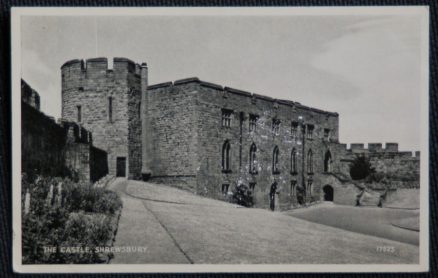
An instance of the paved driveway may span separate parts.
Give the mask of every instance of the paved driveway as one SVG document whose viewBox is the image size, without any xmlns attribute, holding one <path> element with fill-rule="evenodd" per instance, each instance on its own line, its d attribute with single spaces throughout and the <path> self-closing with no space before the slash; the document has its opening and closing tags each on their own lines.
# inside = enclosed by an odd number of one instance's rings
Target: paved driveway
<svg viewBox="0 0 438 278">
<path fill-rule="evenodd" d="M 273 264 L 290 263 L 294 264 L 325 263 L 383 264 L 394 263 L 418 263 L 418 246 L 348 231 L 295 218 L 282 213 L 259 209 L 247 209 L 223 202 L 205 198 L 174 188 L 142 182 L 117 180 L 110 188 L 121 194 L 124 205 L 115 242 L 117 247 L 139 246 L 148 251 L 131 253 L 116 253 L 111 263 L 170 263 L 223 264 L 266 263 Z M 383 253 L 376 251 L 379 246 L 394 246 L 394 253 Z"/>
<path fill-rule="evenodd" d="M 286 214 L 306 220 L 346 230 L 389 239 L 412 244 L 419 245 L 419 210 L 396 209 L 372 207 L 355 207 L 340 205 L 336 205 L 330 202 L 328 202 L 307 208 L 299 209 L 286 212 Z"/>
</svg>

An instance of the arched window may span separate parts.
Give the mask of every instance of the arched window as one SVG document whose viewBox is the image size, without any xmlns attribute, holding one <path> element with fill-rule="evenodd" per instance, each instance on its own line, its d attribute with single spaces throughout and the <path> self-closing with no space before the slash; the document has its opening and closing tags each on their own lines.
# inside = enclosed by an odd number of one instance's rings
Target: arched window
<svg viewBox="0 0 438 278">
<path fill-rule="evenodd" d="M 311 149 L 308 151 L 307 158 L 307 169 L 308 173 L 313 173 L 313 153 Z"/>
<path fill-rule="evenodd" d="M 291 174 L 296 174 L 297 172 L 297 153 L 295 148 L 293 148 L 291 154 Z"/>
<path fill-rule="evenodd" d="M 326 154 L 325 152 L 324 165 L 324 172 L 329 173 L 332 171 L 332 159 L 331 154 L 329 150 L 327 150 Z"/>
<path fill-rule="evenodd" d="M 230 164 L 230 144 L 228 140 L 226 140 L 223 145 L 222 152 L 222 171 L 225 172 L 230 172 L 231 165 Z"/>
<path fill-rule="evenodd" d="M 276 146 L 275 145 L 273 152 L 272 168 L 273 174 L 278 174 L 280 173 L 279 168 L 279 148 Z"/>
<path fill-rule="evenodd" d="M 257 167 L 256 156 L 257 148 L 255 144 L 253 143 L 250 148 L 250 153 L 249 160 L 250 158 L 249 165 L 249 172 L 252 174 L 257 174 Z"/>
</svg>

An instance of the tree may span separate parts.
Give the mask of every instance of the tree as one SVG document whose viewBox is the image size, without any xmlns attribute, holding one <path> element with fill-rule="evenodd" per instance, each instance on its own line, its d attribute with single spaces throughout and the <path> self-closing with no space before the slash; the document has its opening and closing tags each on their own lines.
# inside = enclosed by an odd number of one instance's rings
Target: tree
<svg viewBox="0 0 438 278">
<path fill-rule="evenodd" d="M 361 180 L 376 172 L 375 171 L 370 162 L 369 158 L 364 155 L 357 155 L 356 157 L 350 165 L 350 175 L 353 180 Z"/>
</svg>

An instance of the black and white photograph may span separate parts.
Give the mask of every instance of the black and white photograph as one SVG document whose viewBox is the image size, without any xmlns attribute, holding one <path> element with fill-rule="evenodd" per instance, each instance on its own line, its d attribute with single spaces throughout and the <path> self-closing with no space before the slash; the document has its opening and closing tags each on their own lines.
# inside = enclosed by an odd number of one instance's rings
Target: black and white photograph
<svg viewBox="0 0 438 278">
<path fill-rule="evenodd" d="M 429 10 L 426 6 L 397 7 L 227 8 L 13 8 L 11 26 L 12 41 L 13 241 L 14 271 L 39 273 L 78 272 L 418 272 L 429 270 L 428 141 Z"/>
</svg>

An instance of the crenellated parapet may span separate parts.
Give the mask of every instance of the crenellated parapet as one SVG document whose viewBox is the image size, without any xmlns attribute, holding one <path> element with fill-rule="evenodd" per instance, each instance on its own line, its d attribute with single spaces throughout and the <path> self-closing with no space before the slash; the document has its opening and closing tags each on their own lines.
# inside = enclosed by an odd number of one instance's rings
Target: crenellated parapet
<svg viewBox="0 0 438 278">
<path fill-rule="evenodd" d="M 398 147 L 398 143 L 388 142 L 384 144 L 380 143 L 368 143 L 366 148 L 364 143 L 351 143 L 349 148 L 345 148 L 347 154 L 363 154 L 375 157 L 401 158 L 412 159 L 420 159 L 420 152 L 418 151 L 413 152 L 409 151 L 399 151 Z"/>
<path fill-rule="evenodd" d="M 148 90 L 153 90 L 157 89 L 183 85 L 191 83 L 195 83 L 201 86 L 220 91 L 226 99 L 229 94 L 233 94 L 249 98 L 254 102 L 261 100 L 266 101 L 272 103 L 273 107 L 278 108 L 279 104 L 295 108 L 309 111 L 330 116 L 338 117 L 340 115 L 336 112 L 331 112 L 303 105 L 301 103 L 289 100 L 279 99 L 238 89 L 226 86 L 219 85 L 214 83 L 208 82 L 201 80 L 197 77 L 192 77 L 173 81 L 165 82 L 148 86 Z"/>
<path fill-rule="evenodd" d="M 379 143 L 370 143 L 366 145 L 362 143 L 351 143 L 349 148 L 345 145 L 343 149 L 339 149 L 341 154 L 339 162 L 340 162 L 339 169 L 345 175 L 350 175 L 350 168 L 357 156 L 364 156 L 369 159 L 372 168 L 374 168 L 377 181 L 375 181 L 380 187 L 383 183 L 387 186 L 390 185 L 395 188 L 417 188 L 421 185 L 419 184 L 420 176 L 420 152 L 403 151 L 399 151 L 397 143 L 390 142 L 385 144 Z"/>
<path fill-rule="evenodd" d="M 74 122 L 62 120 L 60 120 L 60 124 L 63 129 L 65 130 L 67 143 L 83 143 L 92 145 L 92 133 L 83 127 L 78 124 Z"/>
<path fill-rule="evenodd" d="M 38 110 L 40 110 L 40 97 L 37 91 L 36 91 L 28 84 L 23 80 L 21 80 L 21 99 L 23 102 L 28 104 Z"/>
<path fill-rule="evenodd" d="M 112 68 L 109 67 L 108 59 L 104 57 L 97 58 L 92 58 L 84 60 L 80 59 L 76 59 L 68 61 L 61 66 L 62 82 L 62 89 L 63 91 L 75 89 L 82 92 L 88 86 L 103 84 L 103 80 L 126 80 L 130 76 L 140 79 L 142 67 L 141 65 L 136 63 L 129 59 L 117 57 L 113 58 Z M 87 82 L 87 80 L 91 80 L 93 82 Z"/>
</svg>

